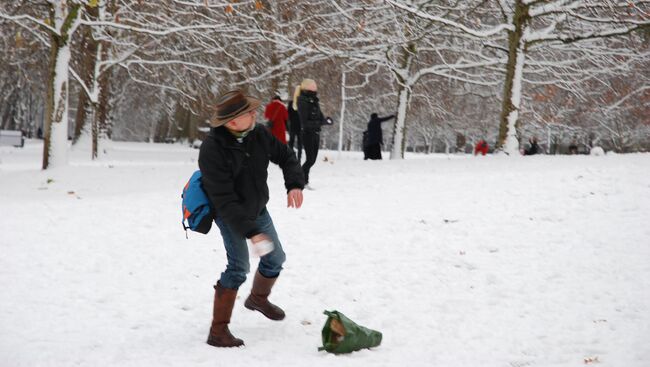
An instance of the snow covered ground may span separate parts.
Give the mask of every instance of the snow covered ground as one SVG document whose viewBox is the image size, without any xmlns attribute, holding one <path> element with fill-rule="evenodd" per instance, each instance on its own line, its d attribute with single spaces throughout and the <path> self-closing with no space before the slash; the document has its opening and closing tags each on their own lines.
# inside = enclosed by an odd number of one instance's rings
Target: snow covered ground
<svg viewBox="0 0 650 367">
<path fill-rule="evenodd" d="M 406 161 L 363 161 L 360 153 L 322 152 L 311 176 L 315 191 L 306 191 L 303 209 L 287 209 L 280 170 L 270 169 L 271 212 L 289 259 L 270 299 L 285 308 L 287 319 L 275 323 L 242 307 L 251 282 L 244 283 L 236 303 L 230 330 L 247 343 L 241 349 L 216 349 L 205 344 L 211 317 L 213 286 L 226 261 L 216 226 L 208 236 L 190 233 L 188 241 L 180 225 L 180 190 L 196 167 L 197 150 L 171 145 L 117 143 L 101 162 L 89 162 L 89 152 L 72 152 L 70 167 L 40 172 L 41 145 L 31 140 L 24 149 L 0 147 L 0 366 L 311 366 L 456 366 L 521 367 L 577 366 L 646 367 L 650 365 L 650 155 L 487 157 L 431 155 L 407 156 Z M 325 310 L 338 309 L 360 324 L 384 332 L 382 346 L 340 357 L 317 351 Z"/>
</svg>

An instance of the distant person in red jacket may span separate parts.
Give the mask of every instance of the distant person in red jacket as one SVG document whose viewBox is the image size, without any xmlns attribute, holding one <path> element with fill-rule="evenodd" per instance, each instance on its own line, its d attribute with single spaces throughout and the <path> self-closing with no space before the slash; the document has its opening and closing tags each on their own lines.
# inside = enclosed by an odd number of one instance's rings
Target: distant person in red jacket
<svg viewBox="0 0 650 367">
<path fill-rule="evenodd" d="M 276 95 L 271 102 L 266 106 L 264 114 L 265 118 L 271 123 L 271 131 L 274 136 L 281 142 L 286 145 L 286 124 L 288 117 L 288 112 L 280 97 Z"/>
<path fill-rule="evenodd" d="M 484 156 L 488 153 L 489 145 L 482 139 L 477 142 L 477 143 L 474 150 L 474 154 L 477 155 L 480 153 Z"/>
</svg>

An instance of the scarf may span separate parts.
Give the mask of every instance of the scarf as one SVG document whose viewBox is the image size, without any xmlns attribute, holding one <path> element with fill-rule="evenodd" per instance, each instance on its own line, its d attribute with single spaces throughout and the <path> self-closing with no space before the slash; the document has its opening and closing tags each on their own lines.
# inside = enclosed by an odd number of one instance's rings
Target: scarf
<svg viewBox="0 0 650 367">
<path fill-rule="evenodd" d="M 239 143 L 243 143 L 243 139 L 255 128 L 256 123 L 253 123 L 250 128 L 244 131 L 239 132 L 235 131 L 228 130 L 236 139 Z"/>
</svg>

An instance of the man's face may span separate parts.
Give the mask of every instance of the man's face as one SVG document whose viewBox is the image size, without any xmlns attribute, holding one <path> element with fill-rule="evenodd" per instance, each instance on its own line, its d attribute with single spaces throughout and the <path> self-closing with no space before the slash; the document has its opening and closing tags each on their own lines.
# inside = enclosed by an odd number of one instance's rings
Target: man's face
<svg viewBox="0 0 650 367">
<path fill-rule="evenodd" d="M 243 132 L 250 129 L 256 121 L 256 110 L 252 110 L 247 113 L 240 116 L 232 120 L 225 124 L 226 128 L 232 131 L 239 132 Z"/>
</svg>

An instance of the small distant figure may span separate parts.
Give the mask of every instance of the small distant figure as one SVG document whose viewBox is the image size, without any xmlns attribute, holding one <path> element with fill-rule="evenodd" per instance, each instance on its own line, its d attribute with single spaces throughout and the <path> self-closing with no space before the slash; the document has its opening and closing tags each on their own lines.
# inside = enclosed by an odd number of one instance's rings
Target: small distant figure
<svg viewBox="0 0 650 367">
<path fill-rule="evenodd" d="M 529 155 L 535 155 L 540 153 L 541 152 L 541 148 L 539 146 L 537 142 L 537 138 L 536 137 L 532 137 L 530 138 L 529 139 L 529 147 L 524 151 L 524 155 L 528 156 Z"/>
<path fill-rule="evenodd" d="M 488 153 L 489 147 L 486 141 L 482 139 L 480 139 L 477 143 L 474 150 L 474 155 L 482 154 L 484 156 Z"/>
<path fill-rule="evenodd" d="M 271 123 L 271 131 L 274 136 L 281 142 L 286 145 L 287 144 L 286 137 L 286 125 L 288 117 L 288 113 L 287 109 L 284 105 L 280 97 L 276 95 L 273 98 L 271 102 L 266 106 L 264 114 L 265 118 Z"/>
<path fill-rule="evenodd" d="M 37 138 L 39 139 L 43 139 L 43 131 L 41 127 L 39 127 L 37 131 Z"/>
<path fill-rule="evenodd" d="M 568 149 L 569 149 L 569 153 L 570 155 L 574 155 L 578 154 L 578 146 L 576 141 L 574 139 L 569 146 Z"/>
<path fill-rule="evenodd" d="M 381 149 L 381 145 L 383 145 L 383 133 L 381 127 L 382 122 L 395 118 L 395 115 L 392 115 L 384 117 L 379 117 L 376 113 L 372 113 L 367 126 L 366 143 L 364 143 L 364 160 L 370 159 L 373 160 L 382 160 Z"/>
<path fill-rule="evenodd" d="M 366 129 L 362 134 L 362 147 L 364 155 L 364 160 L 367 160 L 368 158 L 368 132 Z"/>
<path fill-rule="evenodd" d="M 303 147 L 302 141 L 301 126 L 300 117 L 297 111 L 293 107 L 293 102 L 291 99 L 287 104 L 288 117 L 289 125 L 288 127 L 289 131 L 289 140 L 288 144 L 290 148 L 296 152 L 298 160 L 300 163 Z"/>
</svg>

